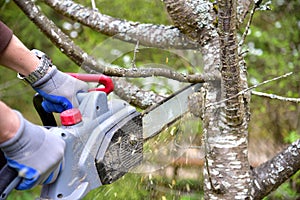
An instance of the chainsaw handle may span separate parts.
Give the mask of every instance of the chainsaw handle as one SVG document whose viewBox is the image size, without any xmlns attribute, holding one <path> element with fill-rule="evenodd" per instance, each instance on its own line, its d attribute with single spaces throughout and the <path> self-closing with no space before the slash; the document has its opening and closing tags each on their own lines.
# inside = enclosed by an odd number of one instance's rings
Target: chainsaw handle
<svg viewBox="0 0 300 200">
<path fill-rule="evenodd" d="M 96 82 L 104 85 L 104 88 L 94 88 L 88 90 L 90 91 L 102 91 L 108 94 L 114 90 L 114 86 L 111 78 L 102 74 L 89 74 L 71 73 L 66 73 L 73 77 L 86 82 Z"/>
<path fill-rule="evenodd" d="M 0 200 L 5 200 L 11 191 L 20 183 L 21 179 L 22 178 L 18 176 L 18 172 L 13 168 L 12 168 L 7 165 L 6 165 L 1 169 L 0 174 L 0 178 L 1 176 L 0 183 Z"/>
</svg>

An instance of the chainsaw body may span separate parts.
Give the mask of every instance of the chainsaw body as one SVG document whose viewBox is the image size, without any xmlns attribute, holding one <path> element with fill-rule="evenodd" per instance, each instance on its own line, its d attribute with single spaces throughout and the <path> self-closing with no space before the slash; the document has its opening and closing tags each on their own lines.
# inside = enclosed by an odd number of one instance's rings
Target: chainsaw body
<svg viewBox="0 0 300 200">
<path fill-rule="evenodd" d="M 118 99 L 108 100 L 106 95 L 113 91 L 114 86 L 111 79 L 103 75 L 91 74 L 78 74 L 68 73 L 72 76 L 86 82 L 98 82 L 106 87 L 91 89 L 86 93 L 81 93 L 77 94 L 79 105 L 78 109 L 81 115 L 81 119 L 75 123 L 67 124 L 58 127 L 55 119 L 52 113 L 46 113 L 41 105 L 43 98 L 38 95 L 34 97 L 34 105 L 41 118 L 44 126 L 49 128 L 50 132 L 59 136 L 66 142 L 66 147 L 64 157 L 64 167 L 55 182 L 51 184 L 43 186 L 39 199 L 66 200 L 82 199 L 89 191 L 103 185 L 112 183 L 121 177 L 133 167 L 140 164 L 143 158 L 143 141 L 154 136 L 162 130 L 166 125 L 174 122 L 189 110 L 188 106 L 188 96 L 198 91 L 202 84 L 191 85 L 172 95 L 142 115 L 126 102 Z M 21 179 L 15 170 L 7 165 L 0 170 L 0 176 L 3 177 L 0 181 L 0 200 L 4 200 L 8 195 L 19 183 Z"/>
<path fill-rule="evenodd" d="M 66 143 L 66 147 L 64 159 L 64 167 L 56 181 L 52 184 L 43 186 L 41 193 L 40 199 L 81 199 L 91 190 L 105 184 L 110 184 L 122 176 L 134 166 L 139 164 L 142 160 L 143 137 L 142 132 L 142 119 L 140 114 L 134 108 L 124 101 L 115 99 L 110 101 L 107 100 L 106 92 L 96 91 L 95 92 L 81 93 L 77 95 L 80 103 L 79 108 L 83 120 L 75 125 L 49 128 L 51 132 L 63 138 Z"/>
</svg>

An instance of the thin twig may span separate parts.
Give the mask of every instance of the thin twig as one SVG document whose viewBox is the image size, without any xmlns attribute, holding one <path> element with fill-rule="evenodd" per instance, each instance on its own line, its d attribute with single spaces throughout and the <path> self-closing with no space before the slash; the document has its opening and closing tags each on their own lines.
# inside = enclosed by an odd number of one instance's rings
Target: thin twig
<svg viewBox="0 0 300 200">
<path fill-rule="evenodd" d="M 282 101 L 297 103 L 300 103 L 300 98 L 295 98 L 285 97 L 273 94 L 271 94 L 255 91 L 251 91 L 252 94 L 257 96 L 264 97 L 272 99 L 274 99 Z"/>
<path fill-rule="evenodd" d="M 293 72 L 288 72 L 290 73 L 287 73 L 278 77 L 276 77 L 272 79 L 264 81 L 263 82 L 252 86 L 239 92 L 236 94 L 226 99 L 224 99 L 220 101 L 213 103 L 207 105 L 206 107 L 214 106 L 225 102 L 236 97 L 240 95 L 242 95 L 251 90 L 255 88 L 259 87 L 263 85 L 271 82 L 274 81 L 284 78 L 285 78 L 293 74 Z"/>
<path fill-rule="evenodd" d="M 91 0 L 92 7 L 94 11 L 98 11 L 97 7 L 96 6 L 95 0 Z"/>
<path fill-rule="evenodd" d="M 250 29 L 250 26 L 252 22 L 253 18 L 255 12 L 258 7 L 257 8 L 257 4 L 254 4 L 253 8 L 251 10 L 249 19 L 247 23 L 246 28 L 243 34 L 239 43 L 239 48 L 243 45 Z"/>
<path fill-rule="evenodd" d="M 134 49 L 134 53 L 133 51 L 134 55 L 133 53 L 133 58 L 131 62 L 132 68 L 136 68 L 136 55 L 139 51 L 139 40 L 137 40 L 136 45 Z"/>
<path fill-rule="evenodd" d="M 278 77 L 273 78 L 269 80 L 263 81 L 263 82 L 252 86 L 240 92 L 239 93 L 243 94 L 248 91 L 261 86 L 268 83 L 279 80 L 280 79 L 285 78 L 293 74 L 293 72 L 288 72 L 290 73 L 287 73 Z M 237 95 L 239 95 L 238 93 Z"/>
</svg>

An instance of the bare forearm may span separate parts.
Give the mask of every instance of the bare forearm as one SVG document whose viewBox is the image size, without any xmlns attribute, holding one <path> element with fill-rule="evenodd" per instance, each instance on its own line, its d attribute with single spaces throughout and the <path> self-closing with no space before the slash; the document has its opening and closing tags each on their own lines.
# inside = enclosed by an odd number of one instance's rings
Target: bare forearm
<svg viewBox="0 0 300 200">
<path fill-rule="evenodd" d="M 2 65 L 18 72 L 26 76 L 30 74 L 37 67 L 39 63 L 39 59 L 28 49 L 25 46 L 17 37 L 13 35 L 13 33 L 5 24 L 0 21 L 0 65 Z M 1 143 L 13 137 L 17 131 L 20 125 L 20 121 L 15 112 L 4 103 L 0 101 L 0 143 Z"/>
<path fill-rule="evenodd" d="M 26 76 L 30 74 L 31 72 L 35 70 L 39 63 L 39 59 L 28 49 L 24 46 L 24 45 L 14 34 L 8 45 L 0 55 L 0 64 L 11 69 L 20 73 Z"/>
</svg>

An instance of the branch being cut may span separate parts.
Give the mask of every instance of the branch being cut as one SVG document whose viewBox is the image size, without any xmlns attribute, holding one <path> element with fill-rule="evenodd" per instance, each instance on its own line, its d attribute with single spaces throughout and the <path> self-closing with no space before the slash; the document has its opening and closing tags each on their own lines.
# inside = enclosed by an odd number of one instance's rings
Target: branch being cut
<svg viewBox="0 0 300 200">
<path fill-rule="evenodd" d="M 133 105 L 134 105 L 142 109 L 146 109 L 151 106 L 165 99 L 165 97 L 159 95 L 151 91 L 145 91 L 134 85 L 128 82 L 123 78 L 115 77 L 113 77 L 113 81 L 115 84 L 114 92 L 117 95 L 122 99 Z"/>
<path fill-rule="evenodd" d="M 23 11 L 41 30 L 54 44 L 73 61 L 83 69 L 89 73 L 100 73 L 111 76 L 126 77 L 143 77 L 160 76 L 179 81 L 180 82 L 189 82 L 193 83 L 200 82 L 204 82 L 205 76 L 201 75 L 188 75 L 177 72 L 169 69 L 155 68 L 143 68 L 127 69 L 119 67 L 116 68 L 107 63 L 102 62 L 102 63 L 97 62 L 92 56 L 90 56 L 85 52 L 78 46 L 66 35 L 50 20 L 46 17 L 32 1 L 28 0 L 14 0 L 15 2 Z"/>
<path fill-rule="evenodd" d="M 164 48 L 187 49 L 196 49 L 200 46 L 195 42 L 194 42 L 189 39 L 176 28 L 172 26 L 157 25 L 149 24 L 142 24 L 138 22 L 127 21 L 125 20 L 114 18 L 110 16 L 102 14 L 98 11 L 94 9 L 89 8 L 82 5 L 74 2 L 70 0 L 44 0 L 48 5 L 58 12 L 79 22 L 95 30 L 108 36 L 112 36 L 124 41 L 134 43 L 138 41 L 142 45 L 152 47 Z"/>
<path fill-rule="evenodd" d="M 32 21 L 44 32 L 47 37 L 51 39 L 58 48 L 63 49 L 63 53 L 64 53 L 75 63 L 80 66 L 81 65 L 86 72 L 91 73 L 98 73 L 94 70 L 89 67 L 90 66 L 98 65 L 94 59 L 94 58 L 88 56 L 81 48 L 74 44 L 72 40 L 66 35 L 50 20 L 41 13 L 34 3 L 30 1 L 16 0 L 15 2 Z M 152 92 L 144 91 L 120 78 L 114 76 L 113 79 L 115 86 L 114 90 L 115 94 L 134 105 L 140 108 L 144 109 L 162 100 L 163 97 Z M 89 62 L 82 65 L 86 58 Z"/>
</svg>

